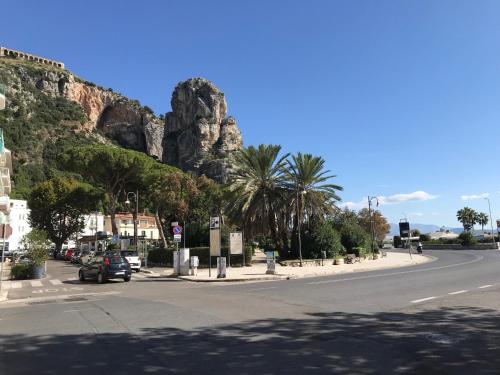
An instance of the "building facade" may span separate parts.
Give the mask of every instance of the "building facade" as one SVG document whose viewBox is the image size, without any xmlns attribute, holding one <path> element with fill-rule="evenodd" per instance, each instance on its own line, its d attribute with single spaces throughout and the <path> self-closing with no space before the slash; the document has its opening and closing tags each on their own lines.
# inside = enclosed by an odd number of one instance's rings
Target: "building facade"
<svg viewBox="0 0 500 375">
<path fill-rule="evenodd" d="M 10 199 L 10 210 L 9 219 L 10 225 L 12 229 L 12 233 L 6 241 L 6 245 L 10 251 L 17 250 L 22 248 L 21 242 L 24 235 L 25 235 L 31 231 L 31 227 L 29 221 L 29 215 L 30 211 L 27 204 L 27 200 L 22 200 Z"/>
<path fill-rule="evenodd" d="M 141 213 L 138 217 L 138 239 L 155 240 L 160 239 L 159 233 L 154 216 L 148 216 Z M 115 220 L 120 237 L 133 237 L 134 233 L 134 228 L 133 217 L 131 213 L 117 213 L 115 216 Z M 112 233 L 111 217 L 108 215 L 104 217 L 104 232 Z"/>
<path fill-rule="evenodd" d="M 94 236 L 98 232 L 104 232 L 104 214 L 97 212 L 85 216 L 85 225 L 84 229 L 80 232 L 79 236 Z"/>
</svg>

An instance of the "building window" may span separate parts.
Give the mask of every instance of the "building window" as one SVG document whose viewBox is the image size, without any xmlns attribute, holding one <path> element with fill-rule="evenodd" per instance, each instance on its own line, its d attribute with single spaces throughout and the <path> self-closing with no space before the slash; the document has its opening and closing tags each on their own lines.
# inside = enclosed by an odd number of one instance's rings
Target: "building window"
<svg viewBox="0 0 500 375">
<path fill-rule="evenodd" d="M 142 237 L 146 237 L 146 231 L 142 231 L 141 234 Z"/>
<path fill-rule="evenodd" d="M 147 225 L 148 223 L 148 221 L 146 220 L 141 220 L 140 223 L 142 225 Z"/>
<path fill-rule="evenodd" d="M 150 236 L 152 240 L 153 238 L 153 231 L 150 231 Z"/>
</svg>

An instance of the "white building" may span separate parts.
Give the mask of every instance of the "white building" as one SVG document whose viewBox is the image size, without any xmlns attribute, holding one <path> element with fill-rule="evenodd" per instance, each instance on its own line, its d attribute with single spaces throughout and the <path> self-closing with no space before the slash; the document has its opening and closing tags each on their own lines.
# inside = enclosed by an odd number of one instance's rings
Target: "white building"
<svg viewBox="0 0 500 375">
<path fill-rule="evenodd" d="M 91 236 L 96 234 L 96 232 L 102 232 L 104 229 L 104 215 L 101 213 L 96 212 L 88 215 L 85 215 L 85 226 L 82 232 L 80 232 L 79 237 L 84 236 Z"/>
<path fill-rule="evenodd" d="M 21 249 L 21 241 L 23 236 L 31 231 L 31 227 L 28 220 L 30 211 L 27 205 L 27 200 L 22 200 L 10 199 L 10 206 L 9 223 L 12 229 L 12 233 L 6 241 L 6 246 L 8 242 L 8 250 L 16 250 Z"/>
</svg>

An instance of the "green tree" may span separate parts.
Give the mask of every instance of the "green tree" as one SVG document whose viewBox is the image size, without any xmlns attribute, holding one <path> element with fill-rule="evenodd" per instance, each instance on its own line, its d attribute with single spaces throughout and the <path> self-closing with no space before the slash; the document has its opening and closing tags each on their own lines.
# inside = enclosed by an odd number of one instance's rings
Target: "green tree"
<svg viewBox="0 0 500 375">
<path fill-rule="evenodd" d="M 319 257 L 321 251 L 325 251 L 328 258 L 334 258 L 340 255 L 344 255 L 345 251 L 343 246 L 342 246 L 340 234 L 335 230 L 331 222 L 322 222 L 314 229 L 312 235 L 314 243 L 314 248 L 316 257 Z"/>
<path fill-rule="evenodd" d="M 376 241 L 382 242 L 387 234 L 390 230 L 390 224 L 388 223 L 386 218 L 382 215 L 380 211 L 372 211 L 373 224 L 375 236 Z M 367 233 L 371 233 L 371 221 L 368 208 L 363 208 L 358 214 L 360 224 Z"/>
<path fill-rule="evenodd" d="M 465 207 L 457 211 L 457 219 L 463 226 L 465 231 L 469 232 L 470 231 L 471 231 L 478 220 L 478 216 L 477 212 L 472 209 L 468 207 Z"/>
<path fill-rule="evenodd" d="M 286 193 L 284 173 L 288 154 L 280 156 L 281 147 L 276 145 L 260 145 L 256 148 L 252 146 L 236 152 L 233 156 L 232 170 L 229 180 L 229 200 L 226 208 L 229 216 L 236 224 L 244 228 L 247 238 L 257 235 L 270 235 L 273 241 L 279 249 L 281 248 L 278 236 L 278 216 L 283 204 L 283 198 Z"/>
<path fill-rule="evenodd" d="M 50 246 L 50 241 L 48 240 L 47 233 L 43 230 L 37 229 L 33 229 L 23 237 L 21 241 L 23 246 L 27 251 L 27 258 L 31 260 L 35 266 L 43 266 L 45 262 L 48 258 L 48 250 Z"/>
<path fill-rule="evenodd" d="M 325 170 L 324 165 L 325 161 L 320 157 L 316 157 L 310 154 L 305 154 L 299 153 L 292 156 L 291 160 L 287 160 L 287 169 L 285 174 L 286 180 L 286 186 L 289 192 L 290 201 L 292 205 L 293 219 L 293 234 L 295 238 L 297 232 L 300 218 L 300 224 L 305 224 L 311 221 L 323 221 L 324 217 L 333 213 L 333 204 L 341 199 L 336 193 L 344 189 L 340 186 L 329 182 L 336 175 L 330 175 L 330 170 Z M 298 255 L 298 249 L 296 245 L 293 250 L 294 256 Z M 297 240 L 292 243 L 298 244 Z"/>
<path fill-rule="evenodd" d="M 100 200 L 102 199 L 102 193 L 90 185 L 79 181 L 62 177 L 58 177 L 37 185 L 31 192 L 28 200 L 28 204 L 31 210 L 29 220 L 32 227 L 46 232 L 49 238 L 56 246 L 56 250 L 60 251 L 64 242 L 72 235 L 79 233 L 84 227 L 84 215 L 89 213 L 96 209 Z"/>
<path fill-rule="evenodd" d="M 86 180 L 94 185 L 103 189 L 107 197 L 108 209 L 111 217 L 112 229 L 113 234 L 117 236 L 118 232 L 115 220 L 115 214 L 120 204 L 121 197 L 125 201 L 125 195 L 127 191 L 133 191 L 137 190 L 144 191 L 146 187 L 147 175 L 156 169 L 162 169 L 166 171 L 174 171 L 177 169 L 158 163 L 153 159 L 142 153 L 130 150 L 104 145 L 91 145 L 89 146 L 69 148 L 60 158 L 61 165 L 68 170 L 78 173 Z"/>
<path fill-rule="evenodd" d="M 478 213 L 477 216 L 477 222 L 480 226 L 481 224 L 481 230 L 484 231 L 484 226 L 488 224 L 489 223 L 489 219 L 487 214 L 485 213 Z"/>
</svg>

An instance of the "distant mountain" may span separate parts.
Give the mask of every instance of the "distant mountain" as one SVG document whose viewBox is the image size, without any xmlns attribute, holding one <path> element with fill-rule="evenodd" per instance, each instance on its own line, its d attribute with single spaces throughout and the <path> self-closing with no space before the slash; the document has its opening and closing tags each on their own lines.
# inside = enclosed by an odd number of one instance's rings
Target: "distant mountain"
<svg viewBox="0 0 500 375">
<path fill-rule="evenodd" d="M 420 232 L 424 234 L 438 231 L 438 230 L 443 227 L 436 225 L 432 224 L 426 224 L 410 223 L 410 227 L 412 230 L 416 229 L 420 231 Z M 398 235 L 399 235 L 399 224 L 390 223 L 390 227 L 391 227 L 389 235 L 393 236 Z M 463 231 L 463 228 L 444 227 L 446 230 L 450 230 L 451 232 L 459 234 Z"/>
</svg>

